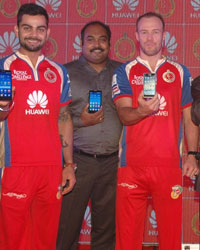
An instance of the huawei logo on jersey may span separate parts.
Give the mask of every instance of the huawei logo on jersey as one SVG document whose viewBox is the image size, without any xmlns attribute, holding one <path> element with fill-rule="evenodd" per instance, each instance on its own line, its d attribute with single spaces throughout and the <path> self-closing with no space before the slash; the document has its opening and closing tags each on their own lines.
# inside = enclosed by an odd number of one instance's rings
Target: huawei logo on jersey
<svg viewBox="0 0 200 250">
<path fill-rule="evenodd" d="M 159 93 L 158 96 L 158 97 L 160 101 L 159 111 L 154 115 L 159 116 L 168 116 L 168 111 L 165 110 L 167 103 L 165 97 L 160 95 Z"/>
<path fill-rule="evenodd" d="M 30 108 L 35 108 L 37 104 L 42 108 L 46 108 L 46 107 L 48 103 L 48 102 L 46 94 L 42 94 L 44 93 L 40 90 L 37 92 L 38 91 L 33 91 L 33 93 L 30 93 L 28 98 L 27 103 L 29 104 Z"/>
<path fill-rule="evenodd" d="M 40 90 L 36 91 L 35 89 L 33 92 L 29 94 L 27 101 L 28 105 L 29 105 L 30 109 L 26 109 L 25 112 L 26 115 L 48 115 L 49 113 L 49 109 L 45 109 L 48 103 L 47 95 Z"/>
<path fill-rule="evenodd" d="M 160 105 L 159 108 L 160 110 L 164 110 L 166 106 L 167 103 L 166 102 L 165 97 L 160 95 L 159 93 L 158 96 L 158 97 L 160 101 Z"/>
</svg>

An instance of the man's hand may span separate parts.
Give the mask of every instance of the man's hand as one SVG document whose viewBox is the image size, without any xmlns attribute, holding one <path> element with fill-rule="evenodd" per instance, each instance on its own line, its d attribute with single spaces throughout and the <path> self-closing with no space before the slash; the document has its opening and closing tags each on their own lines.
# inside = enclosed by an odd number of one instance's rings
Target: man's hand
<svg viewBox="0 0 200 250">
<path fill-rule="evenodd" d="M 199 170 L 196 158 L 195 159 L 194 155 L 188 155 L 187 158 L 183 164 L 183 170 L 182 172 L 183 176 L 192 177 L 194 177 L 199 174 L 200 171 Z"/>
<path fill-rule="evenodd" d="M 74 168 L 70 166 L 68 166 L 64 168 L 62 172 L 62 187 L 64 187 L 63 191 L 62 192 L 63 195 L 69 193 L 73 188 L 76 182 L 75 173 Z M 66 184 L 66 188 L 65 186 Z"/>
<path fill-rule="evenodd" d="M 83 123 L 85 126 L 89 126 L 97 124 L 103 122 L 104 118 L 103 109 L 101 106 L 100 110 L 94 113 L 88 113 L 88 109 L 89 105 L 88 103 L 83 109 L 81 115 L 81 119 Z"/>
<path fill-rule="evenodd" d="M 143 91 L 139 94 L 138 99 L 138 112 L 142 114 L 143 116 L 147 116 L 153 114 L 153 113 L 158 111 L 160 105 L 160 101 L 158 97 L 158 96 L 157 92 L 156 94 L 153 98 L 149 99 L 148 100 L 143 97 Z"/>
<path fill-rule="evenodd" d="M 9 109 L 9 105 L 10 106 L 12 101 L 14 97 L 15 89 L 15 87 L 12 87 L 12 100 L 11 101 L 3 100 L 5 101 L 0 101 L 0 108 L 5 109 Z"/>
<path fill-rule="evenodd" d="M 8 109 L 10 105 L 10 101 L 0 101 L 0 108 L 4 109 Z"/>
</svg>

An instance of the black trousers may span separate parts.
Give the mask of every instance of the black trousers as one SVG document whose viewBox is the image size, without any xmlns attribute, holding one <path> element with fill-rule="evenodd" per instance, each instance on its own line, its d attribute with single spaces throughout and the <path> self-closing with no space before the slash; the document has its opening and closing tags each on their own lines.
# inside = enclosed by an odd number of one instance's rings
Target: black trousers
<svg viewBox="0 0 200 250">
<path fill-rule="evenodd" d="M 91 222 L 92 226 L 91 233 L 91 250 L 114 250 L 115 246 L 115 207 L 116 185 L 116 180 L 118 161 L 118 155 L 112 155 L 100 158 L 95 158 L 74 152 L 74 162 L 77 163 L 78 168 L 76 174 L 76 184 L 73 191 L 63 197 L 59 228 L 57 242 L 57 250 L 76 250 L 78 245 L 78 241 L 84 215 L 89 200 L 91 200 Z"/>
</svg>

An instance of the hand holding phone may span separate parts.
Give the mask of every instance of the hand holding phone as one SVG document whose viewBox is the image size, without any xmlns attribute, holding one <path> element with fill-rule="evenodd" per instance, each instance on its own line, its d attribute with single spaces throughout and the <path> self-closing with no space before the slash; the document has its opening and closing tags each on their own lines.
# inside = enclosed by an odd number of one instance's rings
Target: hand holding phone
<svg viewBox="0 0 200 250">
<path fill-rule="evenodd" d="M 0 101 L 11 101 L 12 99 L 12 75 L 10 70 L 0 70 Z"/>
<path fill-rule="evenodd" d="M 91 90 L 89 92 L 89 103 L 88 112 L 90 113 L 94 113 L 100 110 L 102 103 L 102 91 L 98 90 L 97 91 Z"/>
<path fill-rule="evenodd" d="M 146 98 L 153 98 L 151 97 L 155 96 L 156 92 L 156 84 L 157 80 L 156 79 L 156 75 L 152 73 L 146 73 L 144 74 L 143 89 L 143 94 L 144 92 L 143 97 Z"/>
</svg>

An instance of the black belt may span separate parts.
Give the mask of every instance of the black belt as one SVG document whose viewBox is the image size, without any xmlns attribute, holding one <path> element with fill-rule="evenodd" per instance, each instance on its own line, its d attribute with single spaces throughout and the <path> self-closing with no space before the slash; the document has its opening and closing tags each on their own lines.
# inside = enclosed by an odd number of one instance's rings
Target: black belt
<svg viewBox="0 0 200 250">
<path fill-rule="evenodd" d="M 110 154 L 91 154 L 78 149 L 74 149 L 74 153 L 75 151 L 76 153 L 84 155 L 95 158 L 106 158 L 111 156 L 118 155 L 118 151 L 114 152 Z"/>
</svg>

